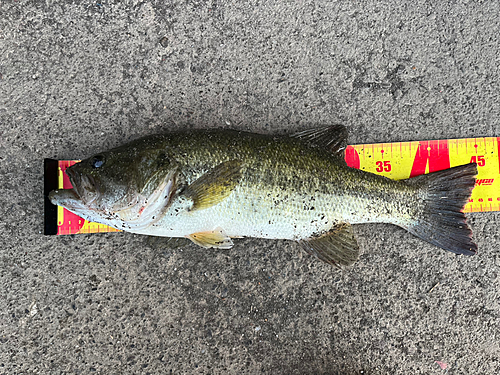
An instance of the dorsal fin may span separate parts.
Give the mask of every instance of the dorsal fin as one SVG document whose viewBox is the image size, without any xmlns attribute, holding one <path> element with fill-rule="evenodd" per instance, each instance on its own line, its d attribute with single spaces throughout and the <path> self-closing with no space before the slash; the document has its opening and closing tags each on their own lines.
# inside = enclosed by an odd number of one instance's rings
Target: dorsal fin
<svg viewBox="0 0 500 375">
<path fill-rule="evenodd" d="M 335 155 L 337 155 L 343 159 L 344 155 L 344 151 L 347 146 L 347 142 L 348 132 L 345 126 L 341 125 L 333 125 L 328 127 L 314 128 L 310 129 L 293 134 L 292 137 L 300 139 L 312 145 L 318 146 L 323 148 Z"/>
</svg>

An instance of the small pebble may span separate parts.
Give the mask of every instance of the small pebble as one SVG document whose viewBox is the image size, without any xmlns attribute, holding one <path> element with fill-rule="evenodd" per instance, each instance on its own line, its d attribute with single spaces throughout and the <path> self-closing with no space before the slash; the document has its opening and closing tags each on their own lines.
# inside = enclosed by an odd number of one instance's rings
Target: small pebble
<svg viewBox="0 0 500 375">
<path fill-rule="evenodd" d="M 161 46 L 165 48 L 168 47 L 168 38 L 166 37 L 162 37 L 164 38 L 161 38 L 159 42 L 161 45 Z"/>
</svg>

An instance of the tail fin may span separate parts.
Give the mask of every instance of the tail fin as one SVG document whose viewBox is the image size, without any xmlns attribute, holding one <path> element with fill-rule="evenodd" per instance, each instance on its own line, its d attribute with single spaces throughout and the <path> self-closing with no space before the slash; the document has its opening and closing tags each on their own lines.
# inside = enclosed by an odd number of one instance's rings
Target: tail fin
<svg viewBox="0 0 500 375">
<path fill-rule="evenodd" d="M 461 211 L 467 202 L 475 185 L 475 177 L 477 173 L 477 166 L 475 163 L 460 166 L 426 175 L 420 176 L 407 180 L 409 184 L 421 186 L 424 193 L 424 207 L 414 225 L 408 227 L 409 232 L 430 243 L 457 254 L 474 255 L 477 251 L 477 246 L 472 240 L 472 231 L 466 223 L 465 214 Z"/>
</svg>

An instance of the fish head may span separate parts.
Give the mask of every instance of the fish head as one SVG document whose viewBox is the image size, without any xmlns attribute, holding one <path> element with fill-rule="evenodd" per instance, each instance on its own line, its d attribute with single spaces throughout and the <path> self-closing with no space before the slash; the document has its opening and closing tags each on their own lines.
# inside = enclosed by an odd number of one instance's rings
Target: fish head
<svg viewBox="0 0 500 375">
<path fill-rule="evenodd" d="M 149 213 L 149 225 L 152 218 L 156 219 L 169 203 L 177 185 L 177 169 L 175 161 L 169 158 L 163 150 L 151 148 L 122 147 L 109 151 L 96 154 L 66 169 L 67 174 L 73 187 L 72 189 L 56 190 L 50 193 L 49 197 L 52 203 L 64 207 L 85 219 L 117 227 L 127 222 L 140 222 L 144 225 L 146 218 L 142 212 Z"/>
</svg>

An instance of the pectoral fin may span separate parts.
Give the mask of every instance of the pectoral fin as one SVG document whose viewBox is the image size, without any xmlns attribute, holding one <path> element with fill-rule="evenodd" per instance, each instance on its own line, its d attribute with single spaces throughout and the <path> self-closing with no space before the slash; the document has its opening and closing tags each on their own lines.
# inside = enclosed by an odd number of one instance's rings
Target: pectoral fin
<svg viewBox="0 0 500 375">
<path fill-rule="evenodd" d="M 201 176 L 184 190 L 183 195 L 193 200 L 193 205 L 191 210 L 205 209 L 217 204 L 227 198 L 241 180 L 241 174 L 242 162 L 238 160 L 232 160 L 220 164 L 207 173 Z"/>
<path fill-rule="evenodd" d="M 308 253 L 329 264 L 339 267 L 351 265 L 356 262 L 359 257 L 360 250 L 354 235 L 351 224 L 346 223 L 342 223 L 335 226 L 332 230 L 321 236 L 298 241 Z"/>
<path fill-rule="evenodd" d="M 219 227 L 211 231 L 200 232 L 191 234 L 186 237 L 198 245 L 206 248 L 210 248 L 229 249 L 233 246 L 233 242 L 220 227 Z"/>
</svg>

